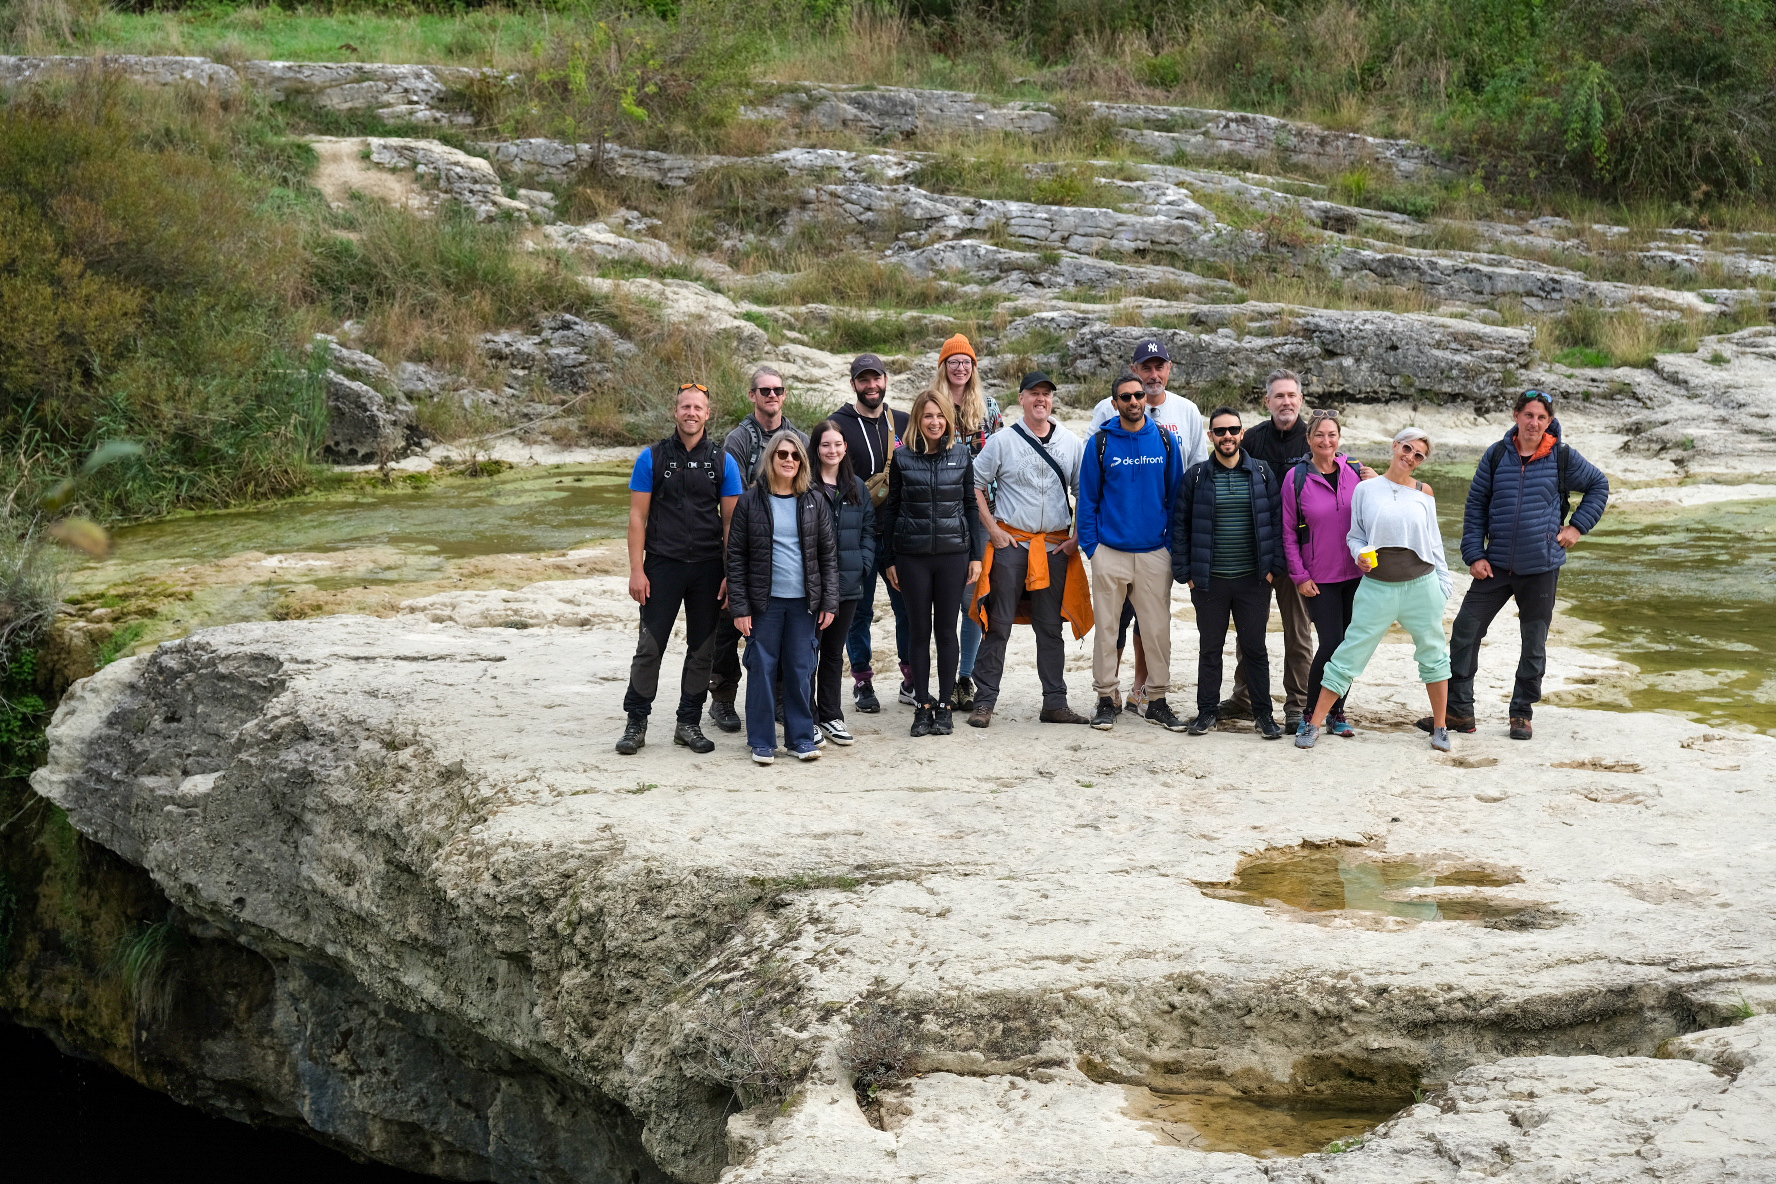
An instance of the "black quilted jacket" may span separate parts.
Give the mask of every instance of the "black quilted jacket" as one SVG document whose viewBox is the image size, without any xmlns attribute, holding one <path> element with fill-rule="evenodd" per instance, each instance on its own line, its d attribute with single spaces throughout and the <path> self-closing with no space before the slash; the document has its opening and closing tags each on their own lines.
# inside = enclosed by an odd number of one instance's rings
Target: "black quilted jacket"
<svg viewBox="0 0 1776 1184">
<path fill-rule="evenodd" d="M 761 480 L 739 497 L 733 515 L 727 545 L 727 567 L 731 614 L 736 617 L 758 615 L 769 605 L 773 570 L 773 519 L 767 482 Z M 797 504 L 803 562 L 803 583 L 810 610 L 817 614 L 837 612 L 840 589 L 837 542 L 831 516 L 817 493 L 810 490 L 798 496 Z"/>
</svg>

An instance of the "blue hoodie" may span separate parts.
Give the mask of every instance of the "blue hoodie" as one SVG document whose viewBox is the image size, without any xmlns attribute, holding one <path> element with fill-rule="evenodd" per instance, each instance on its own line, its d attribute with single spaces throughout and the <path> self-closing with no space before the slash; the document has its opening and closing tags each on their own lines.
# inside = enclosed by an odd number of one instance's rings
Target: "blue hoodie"
<svg viewBox="0 0 1776 1184">
<path fill-rule="evenodd" d="M 1143 553 L 1171 547 L 1170 511 L 1184 469 L 1177 445 L 1152 419 L 1131 433 L 1115 419 L 1098 430 L 1104 437 L 1104 469 L 1099 466 L 1099 433 L 1087 439 L 1079 482 L 1078 511 L 1078 535 L 1082 551 L 1091 558 L 1101 544 L 1123 552 Z"/>
</svg>

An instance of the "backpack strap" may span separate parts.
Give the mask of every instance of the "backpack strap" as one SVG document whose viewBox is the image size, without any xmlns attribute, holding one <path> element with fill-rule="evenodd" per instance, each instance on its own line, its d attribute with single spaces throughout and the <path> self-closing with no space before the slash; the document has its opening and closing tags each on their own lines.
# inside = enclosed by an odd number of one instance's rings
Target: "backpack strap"
<svg viewBox="0 0 1776 1184">
<path fill-rule="evenodd" d="M 1557 467 L 1557 497 L 1560 514 L 1559 521 L 1562 528 L 1566 525 L 1571 512 L 1569 478 L 1570 447 L 1562 441 L 1556 445 Z"/>
<path fill-rule="evenodd" d="M 1312 461 L 1304 460 L 1295 465 L 1293 471 L 1294 498 L 1297 511 L 1297 522 L 1295 528 L 1298 546 L 1305 547 L 1309 539 L 1309 527 L 1306 519 L 1304 501 L 1304 492 L 1309 476 L 1308 470 Z"/>
<path fill-rule="evenodd" d="M 1097 486 L 1097 500 L 1101 508 L 1103 499 L 1108 438 L 1106 428 L 1100 427 L 1095 434 L 1096 461 L 1099 472 Z"/>
<path fill-rule="evenodd" d="M 1064 500 L 1068 508 L 1069 517 L 1074 512 L 1064 473 L 1043 444 L 1036 440 L 1019 422 L 1012 425 L 1012 430 L 1030 446 L 1043 461 L 1055 476 L 1060 485 Z"/>
</svg>

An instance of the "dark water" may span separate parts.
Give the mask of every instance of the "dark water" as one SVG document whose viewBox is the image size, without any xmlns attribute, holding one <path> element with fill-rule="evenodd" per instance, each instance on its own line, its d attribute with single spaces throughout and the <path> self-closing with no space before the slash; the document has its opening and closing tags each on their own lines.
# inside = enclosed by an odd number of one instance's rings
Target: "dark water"
<svg viewBox="0 0 1776 1184">
<path fill-rule="evenodd" d="M 419 1184 L 434 1178 L 358 1162 L 293 1132 L 255 1128 L 185 1107 L 101 1064 L 64 1055 L 41 1033 L 0 1021 L 0 1179 L 10 1184 L 115 1184 L 119 1181 L 202 1184 Z"/>
</svg>

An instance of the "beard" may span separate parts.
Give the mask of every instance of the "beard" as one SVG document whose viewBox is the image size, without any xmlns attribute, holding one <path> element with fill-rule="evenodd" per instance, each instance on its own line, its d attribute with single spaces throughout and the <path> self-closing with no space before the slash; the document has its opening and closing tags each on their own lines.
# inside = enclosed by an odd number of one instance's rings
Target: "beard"
<svg viewBox="0 0 1776 1184">
<path fill-rule="evenodd" d="M 885 401 L 886 391 L 885 386 L 881 391 L 873 392 L 858 391 L 854 389 L 857 402 L 867 409 L 873 412 L 879 410 Z"/>
</svg>

